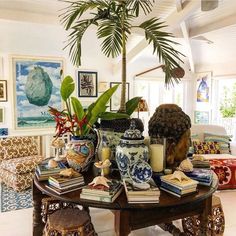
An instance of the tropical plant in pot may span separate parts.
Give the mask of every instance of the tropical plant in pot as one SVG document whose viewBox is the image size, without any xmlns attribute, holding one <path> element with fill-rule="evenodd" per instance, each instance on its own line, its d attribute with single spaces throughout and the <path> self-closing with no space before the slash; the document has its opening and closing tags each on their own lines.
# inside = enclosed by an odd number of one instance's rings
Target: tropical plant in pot
<svg viewBox="0 0 236 236">
<path fill-rule="evenodd" d="M 106 112 L 107 104 L 113 94 L 117 89 L 118 85 L 114 86 L 103 93 L 96 101 L 89 105 L 87 109 L 84 109 L 81 103 L 77 98 L 72 96 L 75 89 L 75 84 L 73 78 L 70 76 L 66 76 L 63 80 L 61 85 L 60 92 L 62 99 L 65 103 L 66 109 L 60 111 L 52 107 L 49 107 L 49 112 L 54 118 L 56 122 L 56 138 L 60 137 L 65 133 L 71 133 L 72 137 L 72 142 L 71 146 L 67 152 L 67 160 L 70 165 L 78 171 L 82 171 L 86 170 L 92 160 L 94 153 L 93 135 L 94 133 L 94 125 L 102 115 L 104 119 L 127 118 L 128 116 L 127 114 Z"/>
<path fill-rule="evenodd" d="M 140 24 L 135 25 L 133 21 L 143 13 L 147 15 L 152 11 L 154 0 L 93 0 L 87 1 L 83 0 L 75 1 L 65 0 L 69 5 L 62 14 L 61 18 L 66 30 L 70 30 L 68 43 L 66 47 L 69 47 L 70 57 L 73 64 L 80 67 L 81 61 L 82 41 L 85 31 L 91 26 L 97 26 L 97 37 L 102 40 L 101 47 L 103 53 L 108 57 L 114 58 L 122 54 L 122 80 L 121 96 L 119 112 L 126 113 L 126 81 L 127 77 L 126 58 L 127 50 L 126 52 L 127 42 L 134 28 L 138 28 L 144 31 L 147 42 L 153 46 L 153 53 L 157 55 L 160 61 L 163 65 L 162 67 L 165 74 L 165 81 L 166 85 L 172 84 L 179 81 L 184 75 L 184 72 L 178 63 L 183 62 L 180 57 L 182 54 L 171 46 L 177 44 L 175 41 L 171 40 L 172 34 L 162 30 L 167 26 L 159 19 L 154 17 L 146 20 Z M 89 12 L 91 17 L 87 17 Z"/>
</svg>

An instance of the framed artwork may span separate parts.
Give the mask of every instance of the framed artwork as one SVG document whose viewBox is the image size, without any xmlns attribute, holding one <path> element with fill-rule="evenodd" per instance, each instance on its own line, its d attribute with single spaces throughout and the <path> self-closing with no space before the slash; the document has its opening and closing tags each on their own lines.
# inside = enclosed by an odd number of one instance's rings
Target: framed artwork
<svg viewBox="0 0 236 236">
<path fill-rule="evenodd" d="M 194 111 L 194 123 L 197 124 L 209 124 L 209 112 L 207 111 Z"/>
<path fill-rule="evenodd" d="M 123 83 L 119 82 L 110 82 L 110 88 L 118 84 L 120 85 L 116 91 L 112 96 L 110 100 L 110 111 L 118 111 L 118 110 L 120 106 L 121 89 L 121 84 Z M 129 84 L 127 81 L 126 86 L 126 101 L 130 100 L 129 99 Z"/>
<path fill-rule="evenodd" d="M 197 98 L 197 102 L 204 103 L 209 103 L 210 99 L 211 87 L 211 72 L 203 72 L 201 73 L 197 73 L 197 78 L 196 82 L 197 82 L 196 86 Z"/>
<path fill-rule="evenodd" d="M 0 124 L 3 123 L 4 123 L 4 108 L 2 107 L 0 107 Z"/>
<path fill-rule="evenodd" d="M 8 134 L 8 128 L 0 128 L 0 136 L 7 136 Z"/>
<path fill-rule="evenodd" d="M 15 115 L 14 113 L 15 121 L 15 129 L 43 129 L 55 127 L 55 121 L 49 113 L 48 110 L 48 106 L 54 107 L 60 110 L 62 107 L 62 102 L 60 94 L 61 76 L 61 71 L 63 71 L 63 59 L 59 58 L 30 57 L 29 57 L 14 56 L 12 59 L 14 89 Z"/>
<path fill-rule="evenodd" d="M 7 81 L 5 80 L 0 80 L 0 102 L 4 102 L 7 101 Z"/>
<path fill-rule="evenodd" d="M 97 97 L 98 91 L 98 83 L 97 72 L 83 71 L 78 71 L 78 97 Z"/>
</svg>

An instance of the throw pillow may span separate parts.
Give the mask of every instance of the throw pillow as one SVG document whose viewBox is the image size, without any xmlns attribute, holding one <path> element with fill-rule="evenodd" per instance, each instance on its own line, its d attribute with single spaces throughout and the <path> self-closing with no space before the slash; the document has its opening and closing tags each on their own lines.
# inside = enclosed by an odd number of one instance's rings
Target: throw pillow
<svg viewBox="0 0 236 236">
<path fill-rule="evenodd" d="M 200 141 L 199 136 L 198 134 L 191 134 L 190 140 L 191 138 L 190 142 L 191 140 L 190 145 L 188 152 L 188 156 L 192 156 L 194 153 L 194 149 L 193 142 L 196 141 Z"/>
<path fill-rule="evenodd" d="M 205 142 L 195 141 L 193 142 L 195 154 L 220 154 L 220 145 L 216 142 Z"/>
<path fill-rule="evenodd" d="M 204 133 L 204 141 L 209 142 L 216 142 L 220 145 L 220 149 L 221 153 L 227 154 L 231 154 L 230 146 L 231 136 L 229 135 L 221 135 L 209 133 Z"/>
</svg>

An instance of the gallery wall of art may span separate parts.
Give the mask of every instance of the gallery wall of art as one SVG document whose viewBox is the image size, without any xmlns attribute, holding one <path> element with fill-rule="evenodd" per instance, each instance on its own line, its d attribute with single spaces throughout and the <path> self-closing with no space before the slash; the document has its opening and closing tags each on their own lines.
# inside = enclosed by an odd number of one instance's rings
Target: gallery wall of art
<svg viewBox="0 0 236 236">
<path fill-rule="evenodd" d="M 59 78 L 60 69 L 61 65 L 65 75 L 70 75 L 75 79 L 76 85 L 76 92 L 75 96 L 78 96 L 78 71 L 88 71 L 97 72 L 97 81 L 109 81 L 112 77 L 112 66 L 110 62 L 100 51 L 99 42 L 95 41 L 91 44 L 91 38 L 95 37 L 93 30 L 84 36 L 84 49 L 82 53 L 82 64 L 80 68 L 74 67 L 70 62 L 67 51 L 62 49 L 65 45 L 66 35 L 64 30 L 61 26 L 55 25 L 49 25 L 15 21 L 1 20 L 0 25 L 0 81 L 6 81 L 7 100 L 0 100 L 0 109 L 4 111 L 2 123 L 0 119 L 0 128 L 8 128 L 9 135 L 22 134 L 35 134 L 35 130 L 39 134 L 54 132 L 54 127 L 48 128 L 43 126 L 33 127 L 23 127 L 17 123 L 17 118 L 25 116 L 24 112 L 32 113 L 37 112 L 44 117 L 47 104 L 42 111 L 42 106 L 34 107 L 32 106 L 30 111 L 25 105 L 25 100 L 20 96 L 25 90 L 25 82 L 24 81 L 29 73 L 30 68 L 34 67 L 41 63 L 42 66 L 54 79 Z M 85 106 L 91 103 L 96 97 L 92 96 L 88 95 L 80 98 Z M 53 83 L 52 90 L 58 95 L 60 85 L 59 81 L 55 84 L 52 78 Z M 59 62 L 59 67 L 55 69 L 56 62 Z M 55 97 L 56 94 L 52 94 L 51 99 Z M 28 94 L 32 88 L 29 87 Z M 19 110 L 16 109 L 17 103 Z"/>
</svg>

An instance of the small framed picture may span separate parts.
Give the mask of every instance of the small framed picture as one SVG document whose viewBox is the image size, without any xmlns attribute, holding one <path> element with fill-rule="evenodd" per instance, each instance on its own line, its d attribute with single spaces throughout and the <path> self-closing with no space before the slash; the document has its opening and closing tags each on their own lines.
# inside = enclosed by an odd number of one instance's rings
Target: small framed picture
<svg viewBox="0 0 236 236">
<path fill-rule="evenodd" d="M 123 83 L 119 82 L 110 82 L 110 87 L 112 87 L 118 84 L 119 84 L 119 86 L 115 93 L 112 96 L 110 100 L 110 111 L 118 111 L 120 106 L 121 90 L 121 84 Z M 127 81 L 126 86 L 126 101 L 130 100 L 129 99 L 129 84 Z"/>
<path fill-rule="evenodd" d="M 3 123 L 4 123 L 4 108 L 2 107 L 0 107 L 0 124 Z"/>
<path fill-rule="evenodd" d="M 0 80 L 0 101 L 3 102 L 7 101 L 7 81 L 5 80 Z"/>
<path fill-rule="evenodd" d="M 98 83 L 97 72 L 83 71 L 78 71 L 78 97 L 97 97 L 98 91 Z"/>
<path fill-rule="evenodd" d="M 197 124 L 209 124 L 209 112 L 207 111 L 194 111 L 194 123 Z"/>
</svg>

